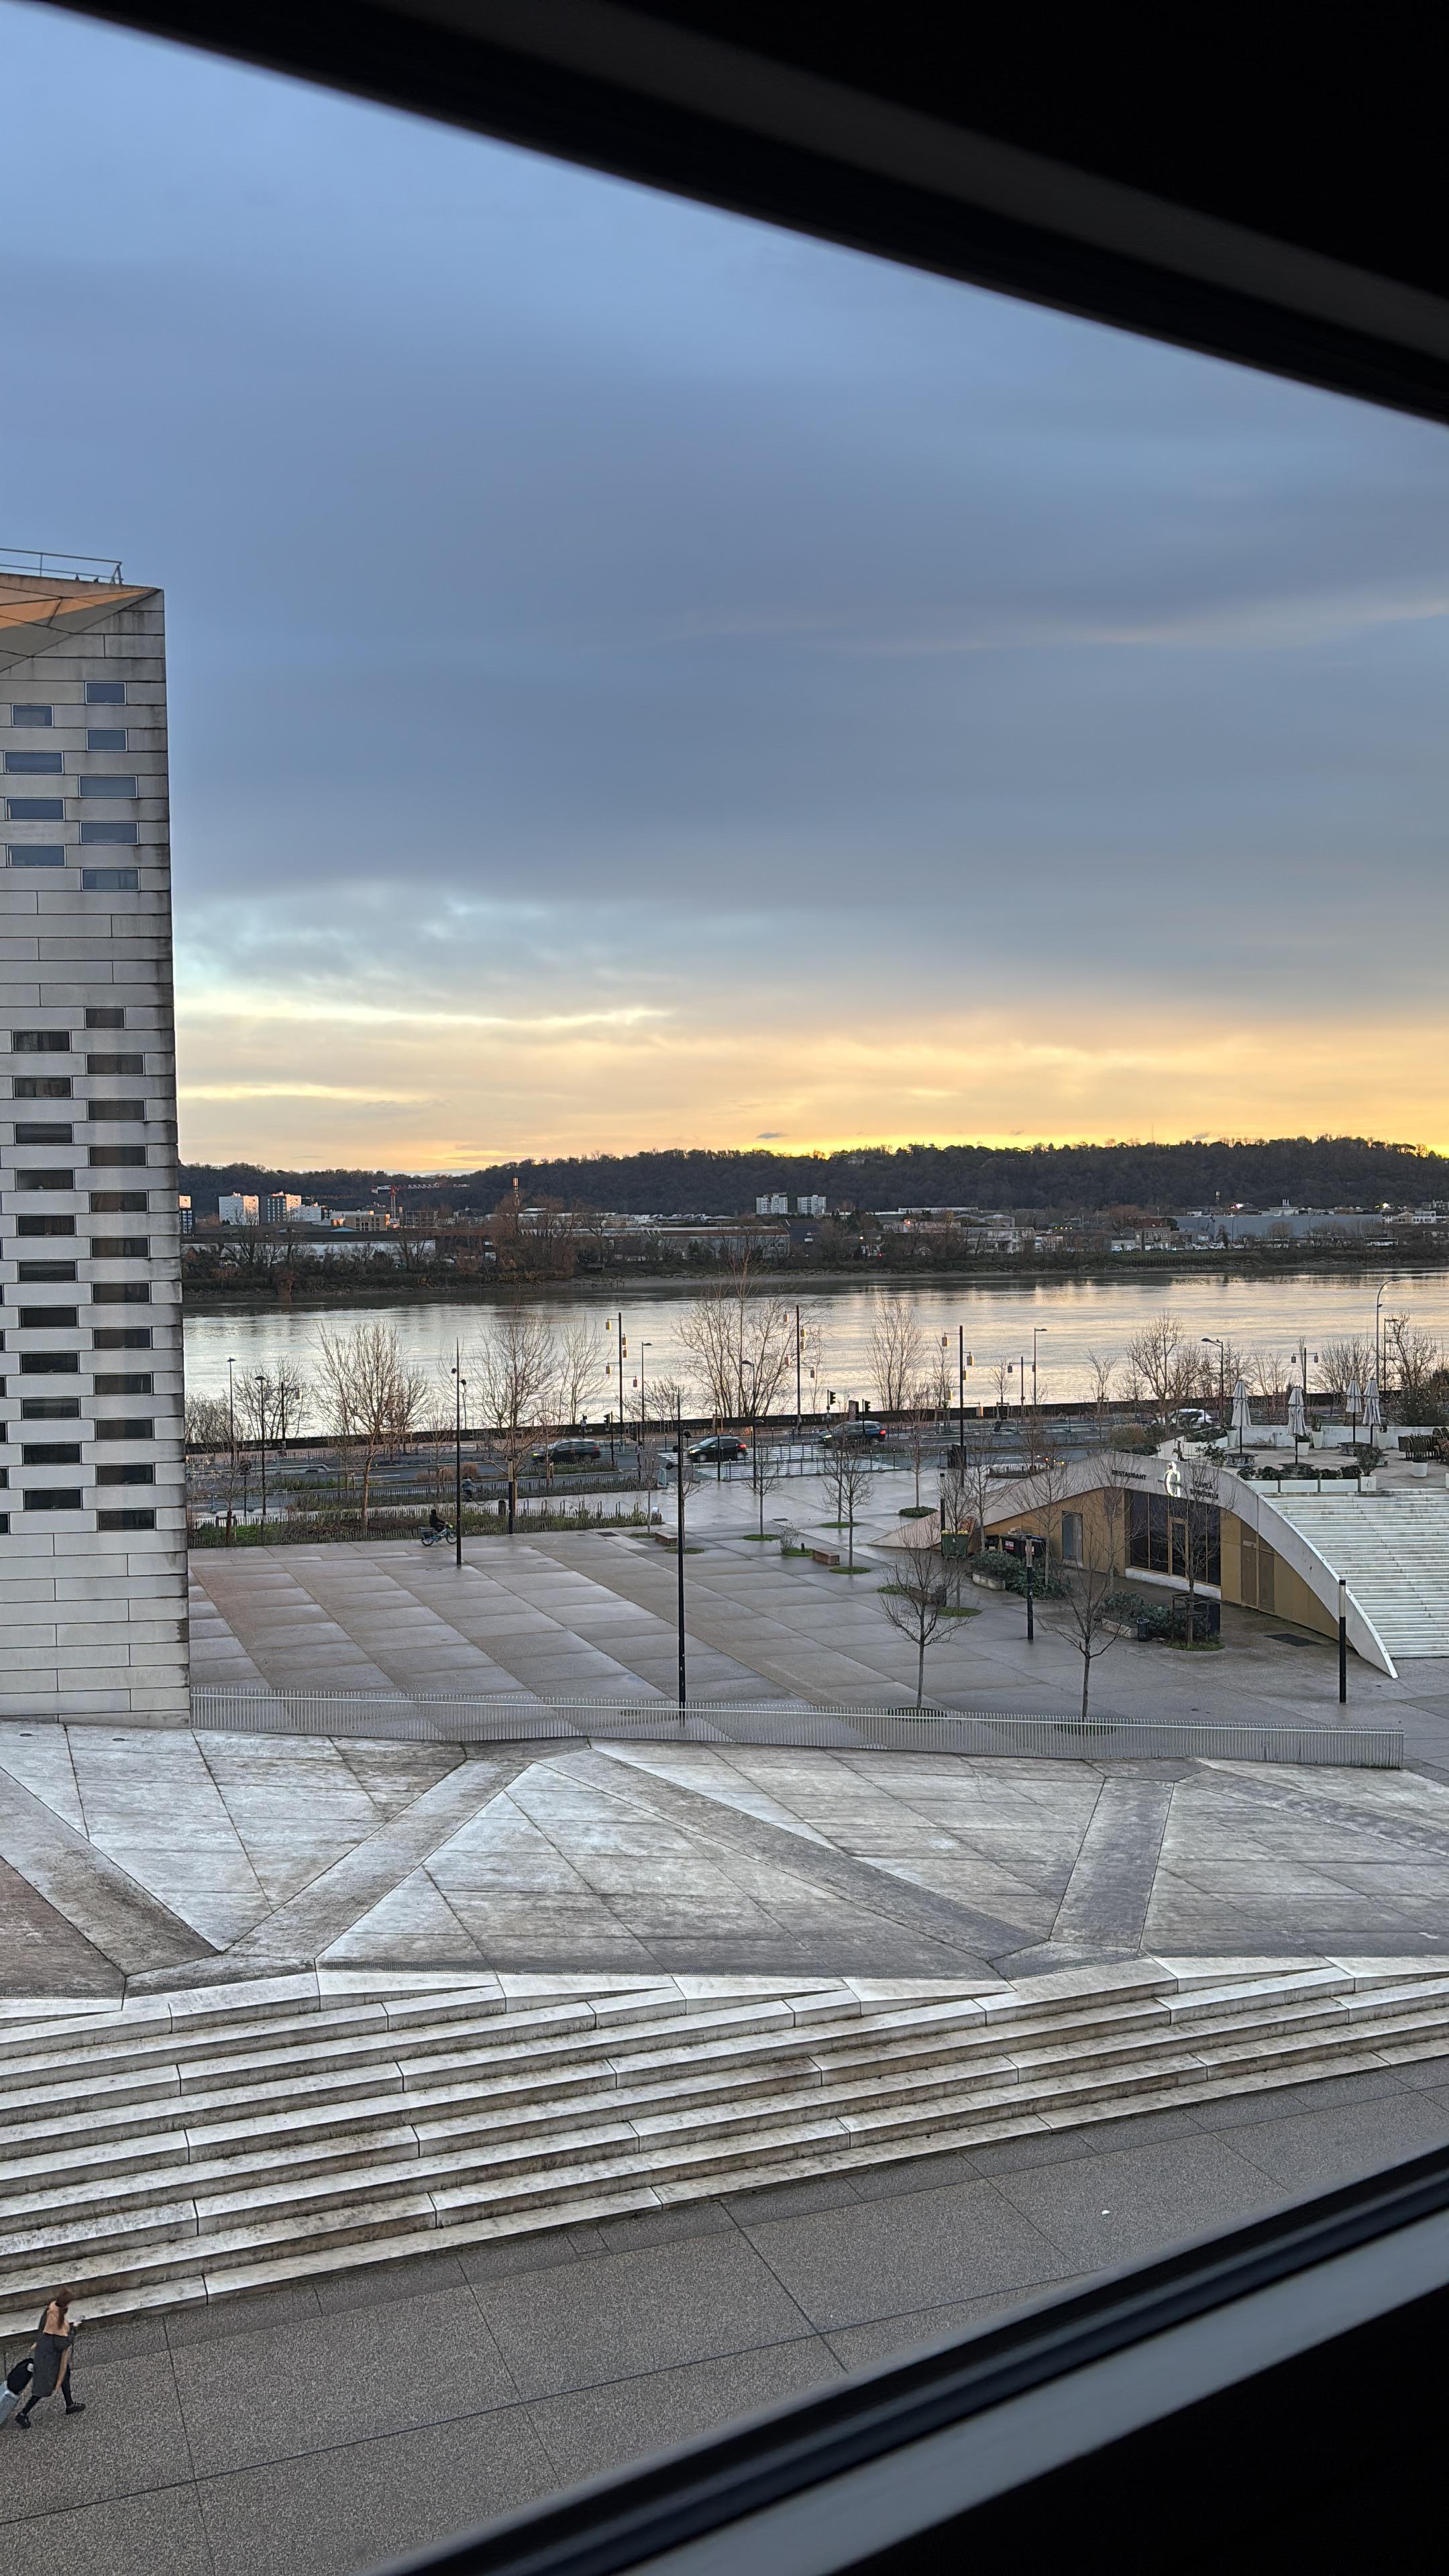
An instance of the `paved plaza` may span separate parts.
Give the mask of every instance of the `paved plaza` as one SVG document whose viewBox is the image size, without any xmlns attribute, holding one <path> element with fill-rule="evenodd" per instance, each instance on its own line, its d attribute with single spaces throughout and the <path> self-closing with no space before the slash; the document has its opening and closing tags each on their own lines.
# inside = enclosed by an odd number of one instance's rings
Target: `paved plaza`
<svg viewBox="0 0 1449 2576">
<path fill-rule="evenodd" d="M 127 2576 L 355 2576 L 388 2558 L 936 2339 L 985 2325 L 1025 2301 L 1449 2140 L 1449 2092 L 1444 2062 L 1351 2076 L 712 2200 L 291 2285 L 197 2311 L 119 2319 L 83 2329 L 76 2376 L 88 2412 L 72 2422 L 43 2407 L 25 2438 L 1 2433 L 0 2570 L 17 2575 L 40 2560 Z"/>
</svg>

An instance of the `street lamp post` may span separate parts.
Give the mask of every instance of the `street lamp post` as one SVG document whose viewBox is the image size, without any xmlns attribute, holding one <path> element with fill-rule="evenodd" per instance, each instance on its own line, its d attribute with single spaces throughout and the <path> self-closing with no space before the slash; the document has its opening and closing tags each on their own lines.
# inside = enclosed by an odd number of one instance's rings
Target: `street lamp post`
<svg viewBox="0 0 1449 2576">
<path fill-rule="evenodd" d="M 455 1345 L 455 1361 L 453 1369 L 455 1385 L 455 1563 L 458 1569 L 462 1569 L 462 1479 L 461 1458 L 463 1415 L 463 1399 L 466 1387 L 466 1381 L 461 1371 L 461 1343 Z"/>
<path fill-rule="evenodd" d="M 253 1381 L 258 1392 L 258 1437 L 260 1460 L 260 1518 L 264 1526 L 267 1515 L 266 1473 L 266 1390 L 267 1382 L 264 1374 L 258 1372 Z"/>
<path fill-rule="evenodd" d="M 1219 1405 L 1220 1417 L 1225 1411 L 1226 1406 L 1225 1383 L 1225 1343 L 1221 1337 L 1201 1336 L 1202 1346 L 1215 1346 L 1219 1354 Z"/>
<path fill-rule="evenodd" d="M 654 1346 L 651 1340 L 640 1341 L 639 1382 L 640 1401 L 639 1426 L 641 1453 L 646 1431 L 646 1390 L 644 1353 L 650 1348 Z"/>
<path fill-rule="evenodd" d="M 228 1401 L 230 1473 L 227 1520 L 227 1544 L 231 1545 L 234 1523 L 233 1497 L 237 1472 L 237 1451 L 234 1388 L 234 1358 L 228 1355 Z"/>
<path fill-rule="evenodd" d="M 1035 1543 L 1029 1540 L 1026 1546 L 1026 1638 L 1028 1644 L 1034 1643 L 1034 1587 Z"/>
<path fill-rule="evenodd" d="M 1347 1703 L 1347 1618 L 1346 1579 L 1340 1574 L 1338 1581 L 1338 1695 L 1341 1706 Z"/>
<path fill-rule="evenodd" d="M 685 1489 L 687 1466 L 683 1436 L 681 1396 L 676 1407 L 677 1563 L 677 1595 L 678 1705 L 682 1718 L 686 1704 L 685 1571 Z"/>
<path fill-rule="evenodd" d="M 797 1389 L 797 1412 L 796 1435 L 798 1442 L 803 1432 L 802 1371 L 802 1322 L 800 1305 L 795 1306 L 796 1371 Z"/>
<path fill-rule="evenodd" d="M 1051 1328 L 1038 1325 L 1033 1330 L 1032 1377 L 1033 1409 L 1036 1409 L 1038 1400 L 1038 1344 L 1040 1335 Z"/>
</svg>

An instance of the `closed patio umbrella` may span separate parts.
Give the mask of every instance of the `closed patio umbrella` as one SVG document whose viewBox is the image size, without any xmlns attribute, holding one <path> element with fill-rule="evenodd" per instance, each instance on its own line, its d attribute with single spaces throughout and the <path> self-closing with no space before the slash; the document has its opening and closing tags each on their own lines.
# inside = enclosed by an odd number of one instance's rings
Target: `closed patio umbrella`
<svg viewBox="0 0 1449 2576">
<path fill-rule="evenodd" d="M 1237 1435 L 1239 1454 L 1243 1453 L 1248 1435 L 1252 1428 L 1248 1392 L 1245 1381 L 1240 1376 L 1236 1381 L 1232 1392 L 1231 1427 Z"/>
<path fill-rule="evenodd" d="M 1361 1419 L 1365 1432 L 1370 1434 L 1384 1423 L 1376 1376 L 1370 1376 L 1364 1389 Z"/>
<path fill-rule="evenodd" d="M 1290 1385 L 1288 1396 L 1288 1429 L 1294 1441 L 1295 1457 L 1295 1467 L 1297 1463 L 1299 1443 L 1309 1434 L 1302 1387 L 1295 1382 Z"/>
<path fill-rule="evenodd" d="M 1350 1380 L 1343 1396 L 1343 1409 L 1350 1413 L 1352 1437 L 1356 1439 L 1358 1421 L 1362 1403 L 1362 1393 L 1355 1375 Z"/>
</svg>

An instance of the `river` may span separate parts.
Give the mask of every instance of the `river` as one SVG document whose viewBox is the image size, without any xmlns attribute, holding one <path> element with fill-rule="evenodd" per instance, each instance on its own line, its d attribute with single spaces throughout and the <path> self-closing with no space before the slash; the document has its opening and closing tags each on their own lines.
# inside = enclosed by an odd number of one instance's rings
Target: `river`
<svg viewBox="0 0 1449 2576">
<path fill-rule="evenodd" d="M 971 1354 L 967 1401 L 994 1400 L 998 1365 L 1025 1362 L 1030 1395 L 1034 1327 L 1037 1334 L 1038 1393 L 1044 1402 L 1086 1398 L 1094 1389 L 1087 1354 L 1120 1358 L 1131 1335 L 1166 1308 L 1194 1335 L 1222 1337 L 1244 1349 L 1289 1353 L 1303 1337 L 1312 1353 L 1325 1339 L 1372 1335 L 1376 1289 L 1387 1280 L 1384 1310 L 1409 1315 L 1416 1327 L 1449 1339 L 1449 1272 L 1390 1271 L 1340 1277 L 1316 1272 L 1258 1281 L 1188 1273 L 1165 1279 L 1011 1282 L 979 1286 L 863 1280 L 800 1295 L 801 1311 L 820 1331 L 815 1408 L 806 1368 L 805 1409 L 825 1411 L 827 1390 L 840 1410 L 853 1398 L 873 1397 L 868 1347 L 875 1299 L 906 1300 L 915 1311 L 928 1352 L 947 1336 L 953 1373 L 959 1325 Z M 195 1312 L 184 1319 L 187 1386 L 196 1395 L 226 1394 L 229 1357 L 239 1372 L 313 1372 L 319 1322 L 335 1332 L 372 1319 L 390 1324 L 411 1364 L 431 1372 L 486 1336 L 496 1307 L 490 1303 L 359 1304 L 319 1315 L 274 1309 Z M 539 1306 L 562 1327 L 588 1317 L 598 1326 L 600 1386 L 588 1410 L 597 1423 L 608 1400 L 602 1369 L 614 1346 L 604 1322 L 622 1307 L 627 1344 L 626 1411 L 637 1410 L 636 1376 L 675 1378 L 689 1391 L 694 1372 L 676 1337 L 679 1314 L 699 1293 L 692 1285 L 622 1284 L 618 1289 L 569 1287 L 535 1292 Z M 794 1282 L 780 1284 L 792 1305 Z"/>
</svg>

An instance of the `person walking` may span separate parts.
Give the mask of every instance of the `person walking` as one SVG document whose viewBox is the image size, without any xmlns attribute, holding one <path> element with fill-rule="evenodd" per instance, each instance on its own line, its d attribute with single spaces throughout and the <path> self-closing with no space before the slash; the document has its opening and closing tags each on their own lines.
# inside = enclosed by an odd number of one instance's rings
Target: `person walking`
<svg viewBox="0 0 1449 2576">
<path fill-rule="evenodd" d="M 29 2429 L 30 2412 L 38 2402 L 59 2390 L 63 2397 L 67 2416 L 85 2411 L 83 2403 L 74 2398 L 70 2381 L 70 2368 L 76 2328 L 68 2323 L 71 2292 L 63 2287 L 54 2294 L 42 2316 L 33 2355 L 33 2375 L 28 2399 L 12 2419 L 18 2429 Z"/>
</svg>

